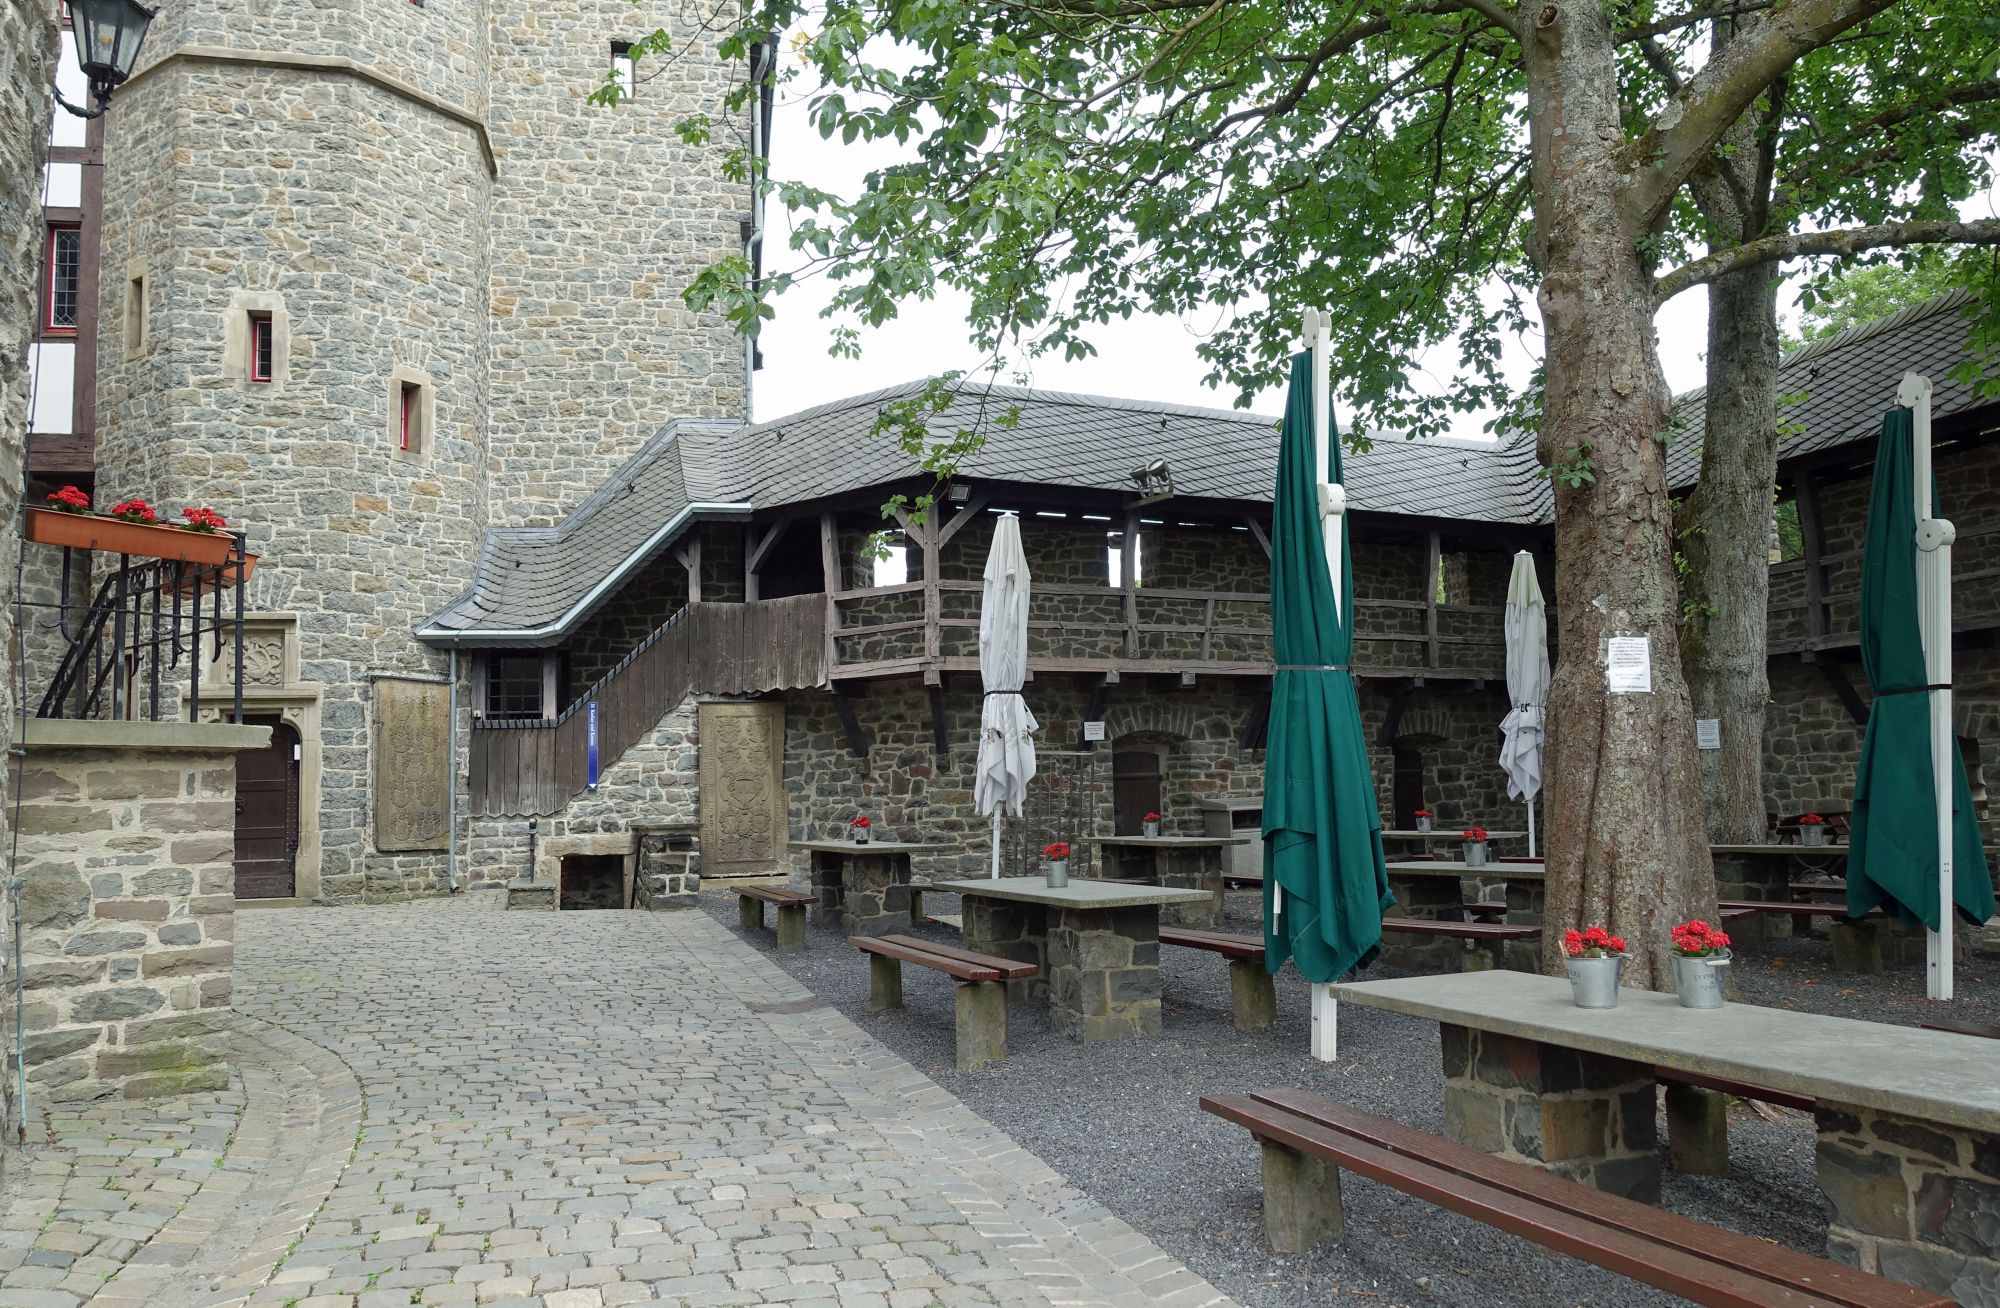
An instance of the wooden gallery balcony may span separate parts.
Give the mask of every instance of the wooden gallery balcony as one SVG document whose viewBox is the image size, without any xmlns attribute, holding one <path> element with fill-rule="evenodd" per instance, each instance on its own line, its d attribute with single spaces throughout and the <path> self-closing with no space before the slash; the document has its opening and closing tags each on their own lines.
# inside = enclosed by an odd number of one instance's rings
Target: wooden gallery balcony
<svg viewBox="0 0 2000 1308">
<path fill-rule="evenodd" d="M 1029 632 L 1029 666 L 1039 674 L 1095 674 L 1114 682 L 1124 675 L 1173 674 L 1185 681 L 1201 676 L 1269 676 L 1272 671 L 1269 600 L 1266 594 L 1164 587 L 1037 583 L 1033 584 Z M 826 666 L 830 681 L 917 675 L 934 684 L 945 673 L 977 673 L 980 582 L 937 580 L 836 591 L 828 599 Z M 1484 680 L 1504 677 L 1501 606 L 1360 598 L 1353 669 L 1358 676 Z"/>
</svg>

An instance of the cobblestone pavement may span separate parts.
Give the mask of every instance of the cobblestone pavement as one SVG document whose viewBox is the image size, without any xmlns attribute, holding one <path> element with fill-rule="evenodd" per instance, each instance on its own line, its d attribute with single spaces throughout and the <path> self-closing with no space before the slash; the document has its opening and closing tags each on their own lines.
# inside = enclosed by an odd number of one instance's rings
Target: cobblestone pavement
<svg viewBox="0 0 2000 1308">
<path fill-rule="evenodd" d="M 696 1305 L 810 1301 L 839 1308 L 1016 1308 L 1105 1304 L 1186 1308 L 1229 1301 L 700 913 L 499 913 L 481 896 L 393 908 L 270 910 L 238 917 L 238 1007 L 332 1051 L 358 1081 L 365 1106 L 347 1166 L 295 1244 L 272 1246 L 289 1223 L 269 1219 L 221 1265 L 198 1256 L 191 1276 L 158 1292 L 196 1287 L 189 1304 L 240 1302 L 313 1308 L 488 1304 L 501 1308 L 590 1308 L 646 1301 Z M 312 1200 L 301 1177 L 288 1177 L 290 1213 Z M 337 1077 L 308 1077 L 320 1098 L 338 1101 Z"/>
</svg>

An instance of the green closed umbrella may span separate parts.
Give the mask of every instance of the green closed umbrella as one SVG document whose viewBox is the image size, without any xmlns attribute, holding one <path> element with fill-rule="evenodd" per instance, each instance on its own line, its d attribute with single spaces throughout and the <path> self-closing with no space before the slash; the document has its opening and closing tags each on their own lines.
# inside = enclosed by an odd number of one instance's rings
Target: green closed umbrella
<svg viewBox="0 0 2000 1308">
<path fill-rule="evenodd" d="M 1343 478 L 1337 439 L 1315 437 L 1315 368 L 1304 354 L 1294 359 L 1282 434 L 1271 540 L 1273 645 L 1276 665 L 1267 738 L 1263 815 L 1267 965 L 1274 974 L 1288 957 L 1315 988 L 1315 1053 L 1331 1058 L 1331 996 L 1320 988 L 1379 953 L 1383 911 L 1394 902 L 1386 878 L 1380 821 L 1351 673 L 1353 586 L 1342 515 L 1323 525 L 1314 445 L 1325 443 L 1328 478 L 1337 487 Z M 1338 603 L 1328 556 L 1338 560 Z M 1318 1030 L 1324 1004 L 1327 1031 Z"/>
<path fill-rule="evenodd" d="M 1921 924 L 1933 932 L 1948 930 L 1939 911 L 1940 889 L 1938 809 L 1931 740 L 1931 682 L 1919 619 L 1916 443 L 1912 410 L 1900 407 L 1885 414 L 1874 471 L 1862 573 L 1860 647 L 1866 676 L 1874 692 L 1856 779 L 1847 879 L 1848 912 L 1857 916 L 1881 906 L 1908 925 Z M 1951 765 L 1953 897 L 1958 910 L 1976 924 L 1994 915 L 1995 899 L 1962 759 L 1954 742 L 1946 751 Z M 1932 516 L 1937 517 L 1935 483 L 1928 488 Z"/>
</svg>

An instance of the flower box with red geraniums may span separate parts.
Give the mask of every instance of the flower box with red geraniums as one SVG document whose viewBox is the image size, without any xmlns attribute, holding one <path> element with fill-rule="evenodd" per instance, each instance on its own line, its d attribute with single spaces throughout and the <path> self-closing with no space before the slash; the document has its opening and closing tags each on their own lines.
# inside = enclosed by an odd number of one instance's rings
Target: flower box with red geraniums
<svg viewBox="0 0 2000 1308">
<path fill-rule="evenodd" d="M 230 559 L 236 543 L 231 535 L 194 532 L 156 522 L 136 521 L 64 509 L 28 507 L 25 536 L 29 542 L 135 557 L 156 558 L 211 565 L 222 564 Z"/>
<path fill-rule="evenodd" d="M 205 534 L 214 534 L 222 532 L 227 526 L 226 519 L 212 508 L 202 507 L 189 507 L 182 510 L 182 515 L 186 522 L 182 529 Z"/>
<path fill-rule="evenodd" d="M 1683 1008 L 1710 1009 L 1722 1007 L 1725 1001 L 1722 969 L 1730 963 L 1730 936 L 1701 919 L 1693 919 L 1672 928 L 1670 932 L 1679 1002 Z"/>
<path fill-rule="evenodd" d="M 75 485 L 65 485 L 56 492 L 50 494 L 47 498 L 57 511 L 74 515 L 87 514 L 92 511 L 89 496 Z"/>
<path fill-rule="evenodd" d="M 1626 942 L 1601 926 L 1591 926 L 1583 930 L 1570 929 L 1564 933 L 1563 944 L 1574 1003 L 1582 1008 L 1611 1008 L 1617 1006 L 1618 983 L 1626 953 Z"/>
</svg>

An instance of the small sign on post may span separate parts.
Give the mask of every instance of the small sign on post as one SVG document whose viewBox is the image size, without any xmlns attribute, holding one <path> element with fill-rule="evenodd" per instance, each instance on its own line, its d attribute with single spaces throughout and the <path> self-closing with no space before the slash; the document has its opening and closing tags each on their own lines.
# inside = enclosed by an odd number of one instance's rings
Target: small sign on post
<svg viewBox="0 0 2000 1308">
<path fill-rule="evenodd" d="M 1099 742 L 1105 740 L 1105 723 L 1099 719 L 1095 721 L 1086 721 L 1082 724 L 1083 730 L 1082 739 L 1086 742 Z"/>
<path fill-rule="evenodd" d="M 594 793 L 598 787 L 600 770 L 599 735 L 599 702 L 593 699 L 587 703 L 587 789 Z"/>
</svg>

